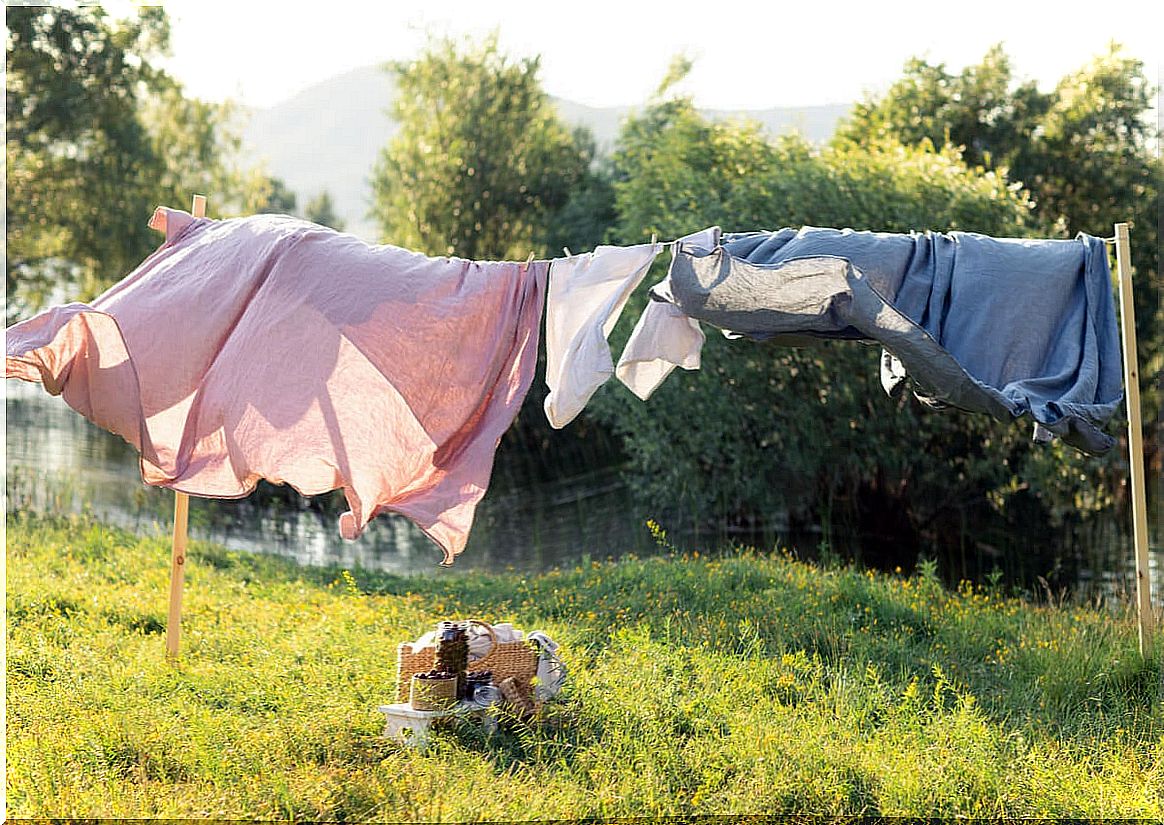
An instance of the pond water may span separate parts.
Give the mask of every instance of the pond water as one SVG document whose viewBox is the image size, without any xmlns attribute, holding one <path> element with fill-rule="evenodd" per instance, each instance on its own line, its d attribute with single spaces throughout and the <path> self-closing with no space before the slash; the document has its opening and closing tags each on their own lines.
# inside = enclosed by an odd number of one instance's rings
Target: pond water
<svg viewBox="0 0 1164 825">
<path fill-rule="evenodd" d="M 514 483 L 521 473 L 499 473 L 479 507 L 468 546 L 451 571 L 438 567 L 442 554 L 423 533 L 404 517 L 382 516 L 375 519 L 357 542 L 341 540 L 334 515 L 318 512 L 299 496 L 270 496 L 240 500 L 191 499 L 190 530 L 191 538 L 215 541 L 237 550 L 278 554 L 308 565 L 356 566 L 392 572 L 445 575 L 453 571 L 516 569 L 527 573 L 576 564 L 583 559 L 661 552 L 646 526 L 648 514 L 638 511 L 617 466 L 583 471 L 547 482 Z M 174 493 L 142 484 L 135 450 L 119 438 L 96 427 L 37 385 L 6 379 L 6 508 L 56 512 L 90 511 L 99 518 L 139 533 L 170 533 Z M 1105 531 L 1086 555 L 1090 562 L 1081 570 L 1073 589 L 1077 597 L 1088 598 L 1098 593 L 1123 596 L 1134 590 L 1134 567 L 1127 539 L 1116 529 Z M 741 541 L 771 548 L 774 534 L 806 559 L 815 556 L 821 533 L 793 535 L 778 523 L 767 527 L 769 538 L 741 536 Z M 1164 592 L 1164 553 L 1154 541 L 1151 558 L 1156 603 Z M 672 538 L 684 549 L 719 543 L 718 538 L 683 535 L 671 529 Z M 843 556 L 861 538 L 833 533 L 829 539 Z M 504 442 L 497 461 L 505 462 Z"/>
<path fill-rule="evenodd" d="M 167 532 L 171 529 L 174 493 L 146 485 L 141 481 L 137 452 L 123 440 L 95 426 L 37 385 L 6 379 L 5 431 L 7 508 L 52 512 L 79 512 L 86 508 L 100 519 L 139 532 Z M 495 482 L 479 507 L 468 546 L 452 569 L 513 569 L 533 571 L 577 563 L 584 553 L 596 558 L 657 551 L 642 516 L 633 509 L 617 467 L 608 467 L 541 484 L 507 488 Z M 190 499 L 190 537 L 218 542 L 237 550 L 280 554 L 303 564 L 355 566 L 400 573 L 445 572 L 437 566 L 443 556 L 435 544 L 406 518 L 388 515 L 375 518 L 361 537 L 352 543 L 340 538 L 335 517 L 306 506 L 306 501 L 296 496 L 297 504 L 280 497 L 261 506 L 250 500 Z"/>
</svg>

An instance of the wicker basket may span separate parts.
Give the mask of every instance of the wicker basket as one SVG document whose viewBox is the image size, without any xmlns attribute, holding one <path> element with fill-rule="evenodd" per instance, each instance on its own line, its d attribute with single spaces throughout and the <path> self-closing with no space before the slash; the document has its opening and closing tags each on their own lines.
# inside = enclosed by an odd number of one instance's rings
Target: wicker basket
<svg viewBox="0 0 1164 825">
<path fill-rule="evenodd" d="M 467 672 L 487 670 L 493 672 L 493 680 L 496 685 L 511 676 L 517 685 L 532 691 L 532 680 L 536 673 L 538 656 L 536 649 L 525 641 L 506 642 L 498 643 L 492 626 L 484 621 L 470 620 L 474 624 L 482 626 L 495 643 L 486 655 L 468 664 Z M 408 701 L 411 677 L 415 674 L 429 671 L 433 668 L 435 659 L 435 647 L 431 646 L 414 651 L 410 643 L 400 643 L 398 647 L 397 680 L 397 702 Z"/>
<path fill-rule="evenodd" d="M 410 687 L 409 704 L 413 709 L 426 711 L 445 710 L 456 704 L 457 678 L 423 679 L 415 675 L 410 680 Z"/>
<path fill-rule="evenodd" d="M 501 694 L 511 708 L 514 713 L 521 717 L 528 718 L 534 716 L 538 711 L 539 707 L 533 698 L 532 691 L 526 690 L 519 686 L 513 678 L 507 678 L 500 683 L 498 687 Z"/>
</svg>

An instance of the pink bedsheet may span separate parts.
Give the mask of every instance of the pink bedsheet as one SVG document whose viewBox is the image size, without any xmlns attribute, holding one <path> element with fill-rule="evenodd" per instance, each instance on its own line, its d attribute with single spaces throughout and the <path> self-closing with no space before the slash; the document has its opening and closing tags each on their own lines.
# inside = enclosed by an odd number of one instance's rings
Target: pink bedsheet
<svg viewBox="0 0 1164 825">
<path fill-rule="evenodd" d="M 477 504 L 488 486 L 496 446 L 517 412 L 533 378 L 548 265 L 432 258 L 391 246 L 370 246 L 356 238 L 286 216 L 265 215 L 218 221 L 160 207 L 150 225 L 167 233 L 165 243 L 133 272 L 91 303 L 56 307 L 6 330 L 6 376 L 38 381 L 94 423 L 120 435 L 140 450 L 143 481 L 198 496 L 228 498 L 247 496 L 260 478 L 289 484 L 307 496 L 342 487 L 351 510 L 339 519 L 342 536 L 355 539 L 373 516 L 391 510 L 414 520 L 444 551 L 445 565 L 464 549 Z"/>
</svg>

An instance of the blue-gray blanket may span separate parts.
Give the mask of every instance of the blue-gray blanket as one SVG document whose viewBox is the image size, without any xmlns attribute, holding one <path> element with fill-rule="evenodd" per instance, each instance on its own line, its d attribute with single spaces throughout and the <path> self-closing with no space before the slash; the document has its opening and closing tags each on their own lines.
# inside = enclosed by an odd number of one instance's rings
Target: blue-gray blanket
<svg viewBox="0 0 1164 825">
<path fill-rule="evenodd" d="M 1083 451 L 1102 454 L 1115 443 L 1102 429 L 1122 400 L 1121 354 L 1106 251 L 1102 240 L 1081 234 L 1074 240 L 997 239 L 973 233 L 890 234 L 806 227 L 722 235 L 716 227 L 679 242 L 667 281 L 654 294 L 677 305 L 686 315 L 753 339 L 804 343 L 804 336 L 878 341 L 886 350 L 881 374 L 888 392 L 895 392 L 908 372 L 921 399 L 935 406 L 948 405 L 1005 419 L 1030 413 L 1036 422 Z"/>
</svg>

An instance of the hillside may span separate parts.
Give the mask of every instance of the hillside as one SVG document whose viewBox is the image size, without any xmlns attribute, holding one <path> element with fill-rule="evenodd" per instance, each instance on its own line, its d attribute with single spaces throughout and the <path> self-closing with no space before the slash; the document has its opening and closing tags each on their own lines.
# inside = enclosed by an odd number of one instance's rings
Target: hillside
<svg viewBox="0 0 1164 825">
<path fill-rule="evenodd" d="M 377 241 L 375 226 L 365 217 L 371 200 L 370 173 L 379 152 L 398 128 L 389 114 L 394 88 L 391 76 L 379 66 L 367 66 L 325 80 L 272 107 L 252 110 L 243 131 L 244 155 L 249 162 L 265 162 L 269 173 L 283 179 L 302 204 L 326 188 L 330 193 L 348 230 L 370 241 Z M 829 138 L 838 120 L 846 114 L 848 105 L 833 104 L 812 107 L 763 109 L 751 111 L 706 110 L 705 114 L 712 118 L 747 117 L 760 121 L 773 135 L 797 129 L 815 143 Z M 554 99 L 565 121 L 590 128 L 601 147 L 610 148 L 630 107 L 593 107 L 562 99 Z"/>
</svg>

